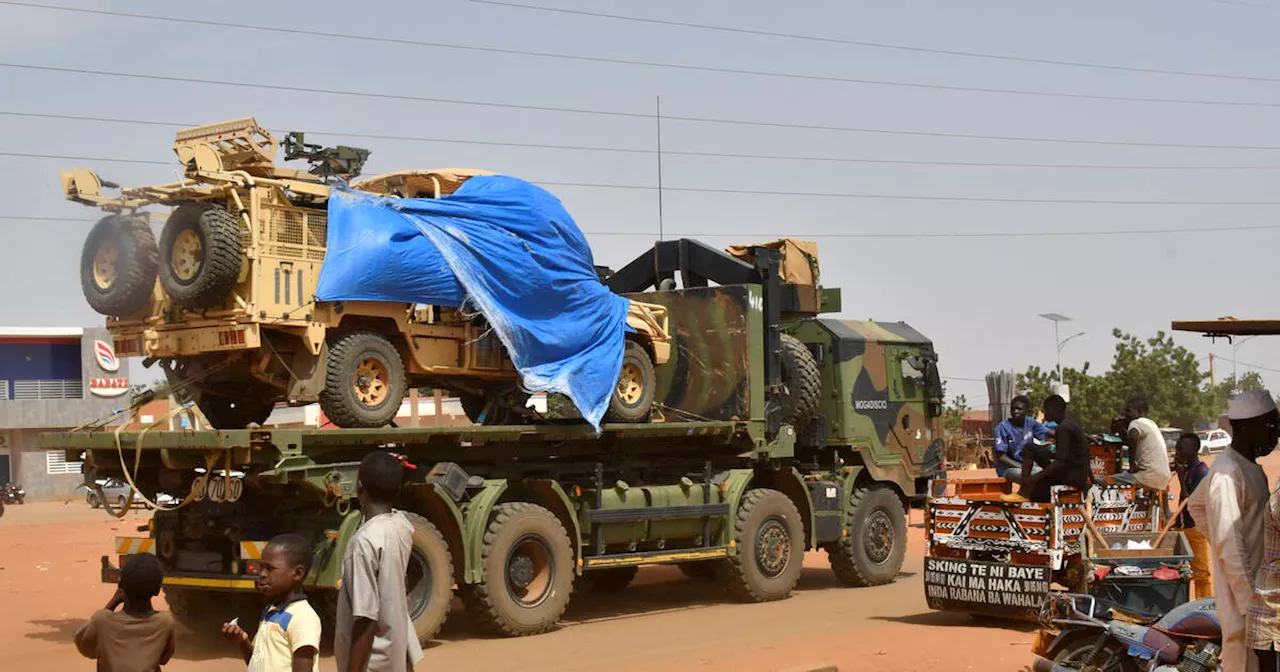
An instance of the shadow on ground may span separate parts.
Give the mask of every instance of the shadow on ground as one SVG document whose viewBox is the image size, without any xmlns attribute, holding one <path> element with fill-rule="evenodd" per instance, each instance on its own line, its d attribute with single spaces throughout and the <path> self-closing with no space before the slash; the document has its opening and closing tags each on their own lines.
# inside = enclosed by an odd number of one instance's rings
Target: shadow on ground
<svg viewBox="0 0 1280 672">
<path fill-rule="evenodd" d="M 958 612 L 938 611 L 930 611 L 921 613 L 903 616 L 873 616 L 871 620 L 877 620 L 912 625 L 936 627 L 956 627 L 954 626 L 988 628 L 1028 633 L 1035 632 L 1038 628 L 1037 624 L 1031 622 L 1002 619 Z"/>
</svg>

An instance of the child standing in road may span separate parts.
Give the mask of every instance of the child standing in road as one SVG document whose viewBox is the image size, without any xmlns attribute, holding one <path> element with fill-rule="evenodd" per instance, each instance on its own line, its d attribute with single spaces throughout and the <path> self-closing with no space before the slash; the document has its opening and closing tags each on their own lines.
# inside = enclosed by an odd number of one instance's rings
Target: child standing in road
<svg viewBox="0 0 1280 672">
<path fill-rule="evenodd" d="M 1180 483 L 1179 504 L 1189 499 L 1196 488 L 1209 472 L 1209 467 L 1198 458 L 1201 442 L 1199 437 L 1193 432 L 1184 432 L 1176 442 L 1174 470 Z M 1183 532 L 1193 552 L 1192 568 L 1197 599 L 1213 596 L 1213 591 L 1210 566 L 1210 549 L 1207 537 L 1196 528 L 1196 524 L 1189 511 L 1183 509 L 1175 527 Z"/>
<path fill-rule="evenodd" d="M 338 672 L 406 672 L 423 657 L 408 611 L 405 586 L 407 566 L 412 544 L 412 525 L 404 513 L 391 509 L 403 482 L 403 467 L 399 459 L 383 450 L 367 454 L 358 471 L 357 496 L 364 520 L 348 543 L 343 562 L 337 612 L 334 650 Z"/>
<path fill-rule="evenodd" d="M 154 610 L 150 599 L 159 594 L 163 579 L 163 566 L 153 554 L 132 555 L 122 569 L 117 590 L 104 609 L 93 614 L 88 623 L 76 632 L 74 639 L 79 652 L 89 659 L 96 659 L 98 671 L 123 672 L 154 672 L 169 661 L 176 649 L 174 622 L 170 614 Z M 124 608 L 119 612 L 114 611 L 122 604 Z"/>
<path fill-rule="evenodd" d="M 313 551 L 310 543 L 299 534 L 283 534 L 273 538 L 263 550 L 258 584 L 259 590 L 272 602 L 263 612 L 256 634 L 251 643 L 247 633 L 234 621 L 223 625 L 223 635 L 239 645 L 250 672 L 318 672 L 318 652 L 321 636 L 321 620 L 308 602 L 301 586 L 311 568 Z"/>
</svg>

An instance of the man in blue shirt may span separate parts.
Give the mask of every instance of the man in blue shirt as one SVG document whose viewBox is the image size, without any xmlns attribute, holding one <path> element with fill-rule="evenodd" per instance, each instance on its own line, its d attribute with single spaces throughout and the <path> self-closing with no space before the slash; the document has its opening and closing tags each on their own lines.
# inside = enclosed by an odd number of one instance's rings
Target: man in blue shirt
<svg viewBox="0 0 1280 672">
<path fill-rule="evenodd" d="M 995 430 L 995 445 L 993 450 L 996 471 L 998 475 L 1003 476 L 1010 470 L 1015 470 L 1008 475 L 1018 480 L 1021 476 L 1022 463 L 1025 448 L 1034 439 L 1044 441 L 1048 435 L 1048 428 L 1043 424 L 1027 416 L 1030 401 L 1024 394 L 1012 398 L 1010 409 L 1010 417 L 999 424 Z"/>
</svg>

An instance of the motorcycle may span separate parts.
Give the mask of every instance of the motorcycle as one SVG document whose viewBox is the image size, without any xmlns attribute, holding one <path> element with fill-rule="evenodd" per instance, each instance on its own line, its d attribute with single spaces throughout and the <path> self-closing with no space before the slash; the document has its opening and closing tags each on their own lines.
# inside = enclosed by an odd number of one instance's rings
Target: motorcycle
<svg viewBox="0 0 1280 672">
<path fill-rule="evenodd" d="M 23 504 L 25 501 L 25 491 L 21 486 L 11 483 L 0 484 L 0 499 L 6 504 Z"/>
<path fill-rule="evenodd" d="M 1042 629 L 1036 648 L 1037 658 L 1033 666 L 1034 672 L 1212 672 L 1220 669 L 1221 629 L 1215 610 L 1215 599 L 1207 598 L 1182 604 L 1152 623 L 1144 624 L 1115 619 L 1111 609 L 1098 613 L 1095 597 L 1086 594 L 1061 593 L 1050 596 L 1041 609 L 1040 618 Z"/>
</svg>

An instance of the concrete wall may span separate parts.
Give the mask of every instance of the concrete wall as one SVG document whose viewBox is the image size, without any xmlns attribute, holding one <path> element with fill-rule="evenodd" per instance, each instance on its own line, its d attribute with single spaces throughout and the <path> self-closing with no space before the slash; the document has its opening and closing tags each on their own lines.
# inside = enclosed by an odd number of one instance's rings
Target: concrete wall
<svg viewBox="0 0 1280 672">
<path fill-rule="evenodd" d="M 85 388 L 83 399 L 35 400 L 0 400 L 0 428 L 13 429 L 40 428 L 72 428 L 104 416 L 119 408 L 127 406 L 129 398 L 127 394 L 115 397 L 100 397 L 91 393 L 89 387 L 91 378 L 129 378 L 129 359 L 119 359 L 119 372 L 108 372 L 101 368 L 96 359 L 93 346 L 95 340 L 112 341 L 109 332 L 103 328 L 85 328 L 81 343 L 81 370 Z"/>
<path fill-rule="evenodd" d="M 23 486 L 29 501 L 59 500 L 84 498 L 84 490 L 76 491 L 76 486 L 83 482 L 83 477 L 80 473 L 54 475 L 48 474 L 46 452 L 38 447 L 38 436 L 44 429 L 15 429 L 7 431 L 11 468 L 15 482 Z"/>
</svg>

